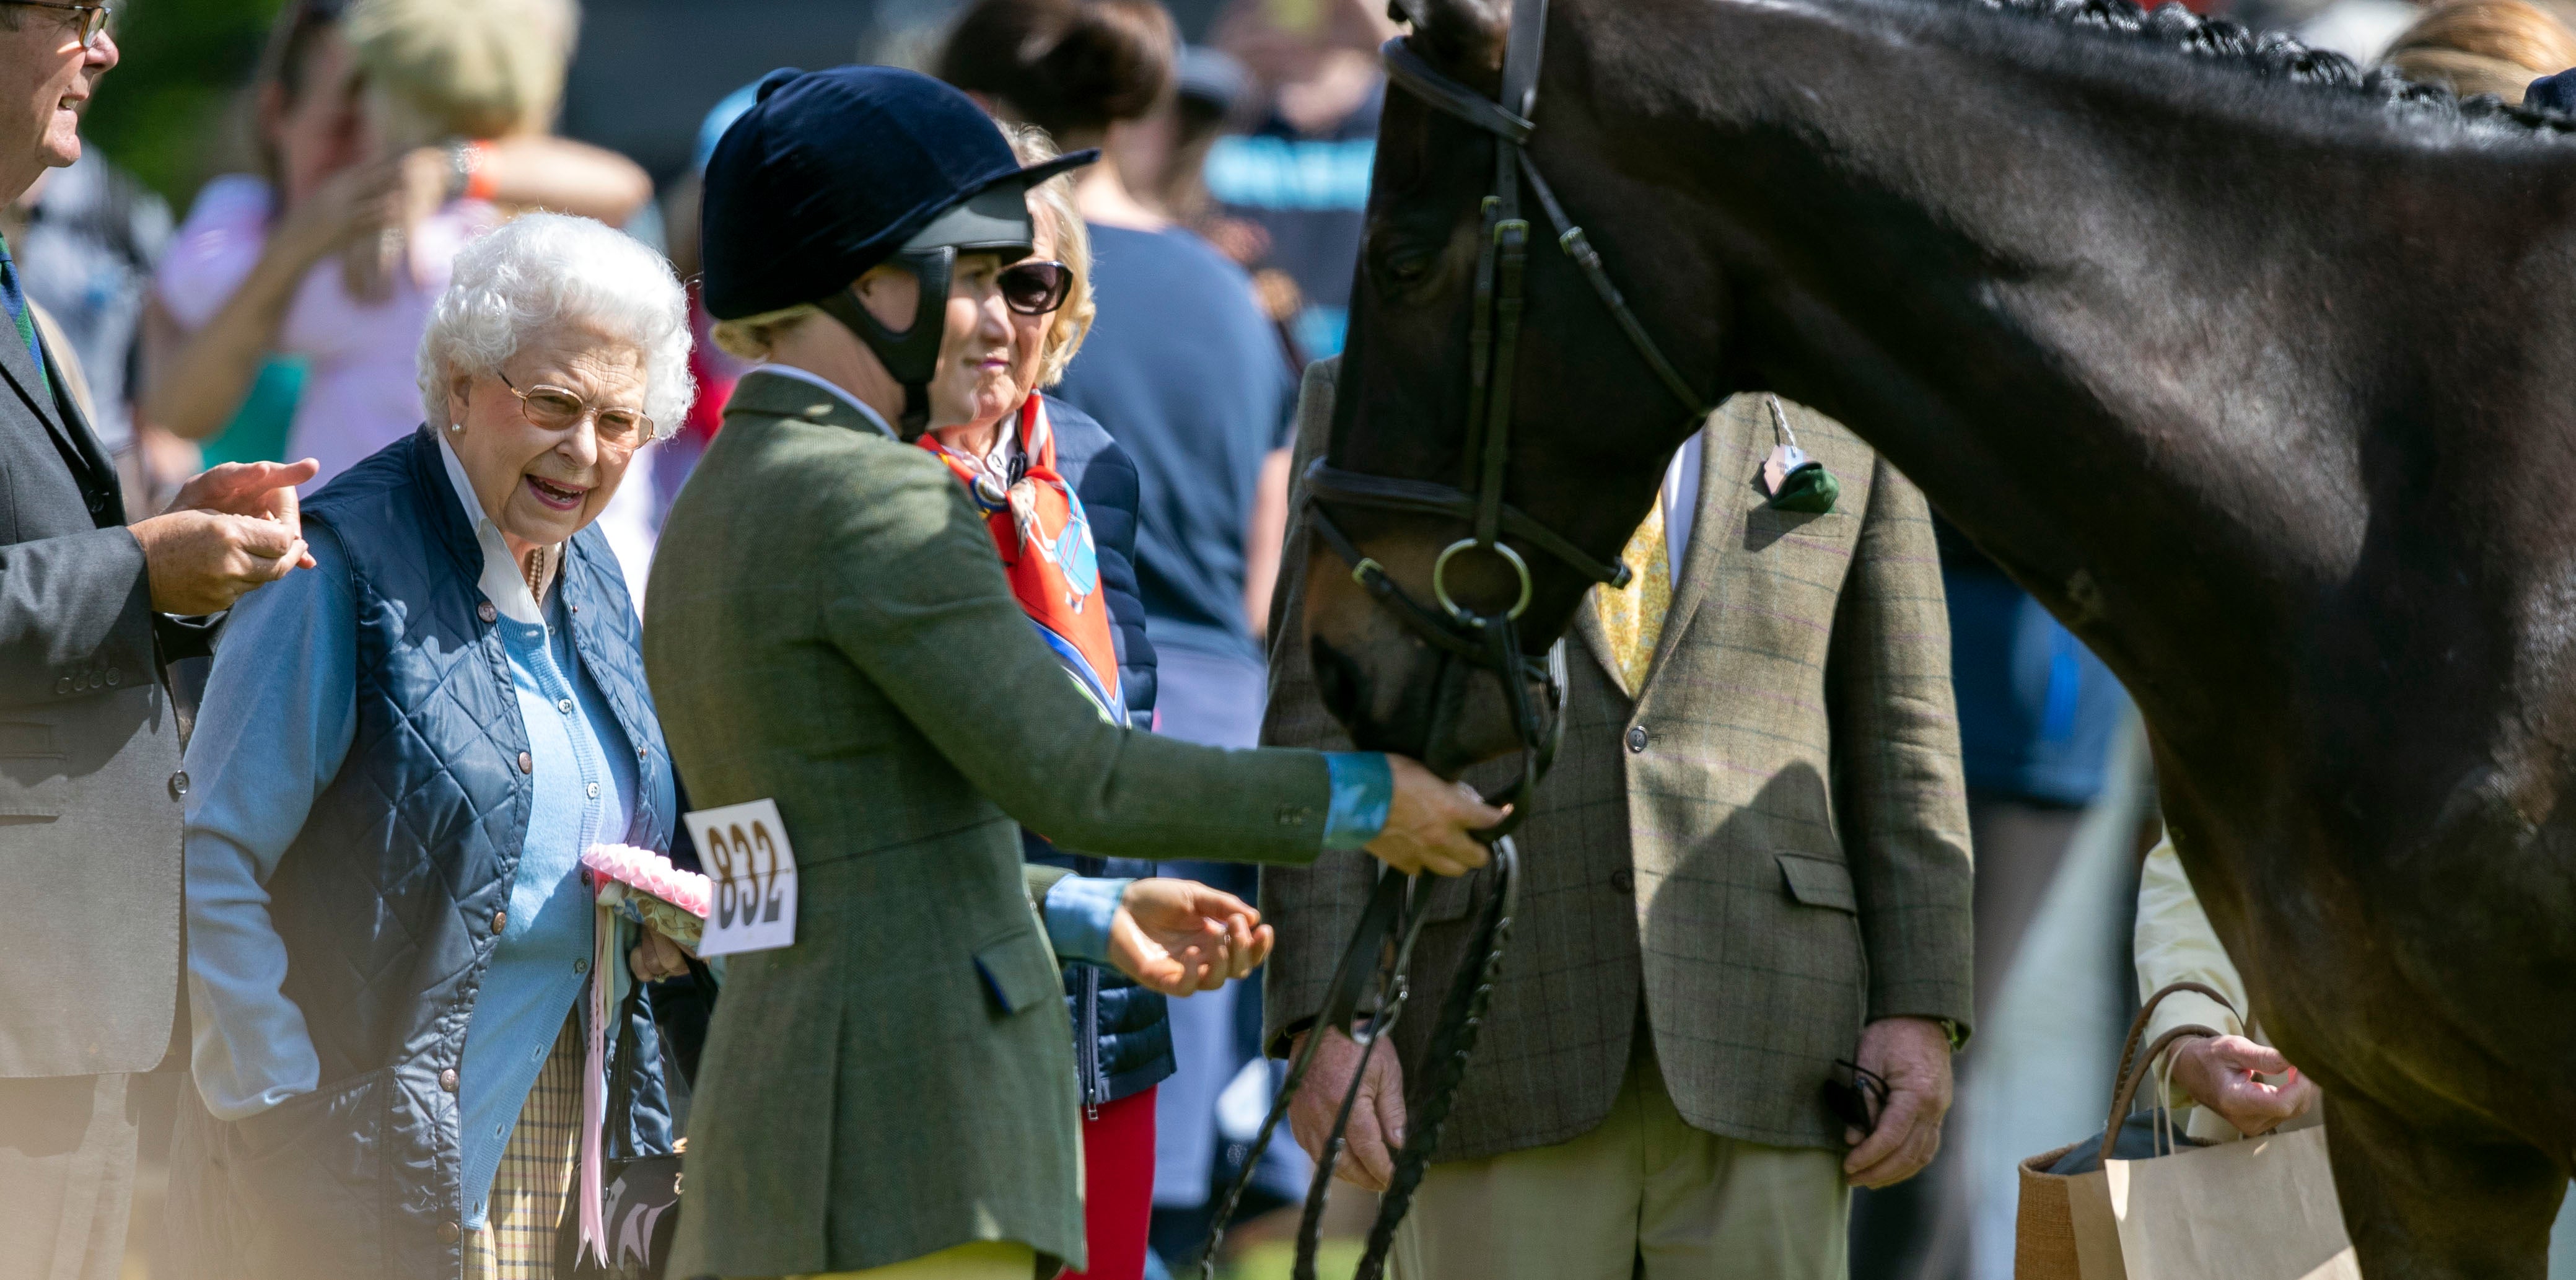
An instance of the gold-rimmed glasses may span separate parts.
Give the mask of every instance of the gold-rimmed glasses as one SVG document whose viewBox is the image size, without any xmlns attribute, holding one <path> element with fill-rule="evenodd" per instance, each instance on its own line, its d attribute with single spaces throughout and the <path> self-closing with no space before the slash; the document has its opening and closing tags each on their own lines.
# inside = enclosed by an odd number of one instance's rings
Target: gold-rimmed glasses
<svg viewBox="0 0 2576 1280">
<path fill-rule="evenodd" d="M 507 375 L 496 372 L 496 376 L 522 404 L 524 417 L 533 425 L 549 431 L 569 430 L 587 416 L 595 421 L 597 434 L 603 442 L 630 448 L 649 438 L 654 427 L 653 419 L 636 409 L 593 406 L 577 393 L 561 387 L 540 384 L 523 391 L 510 382 Z"/>
<path fill-rule="evenodd" d="M 92 48 L 107 30 L 112 16 L 112 10 L 108 4 L 70 3 L 61 0 L 0 0 L 0 3 L 21 7 L 32 7 L 78 14 L 83 48 Z"/>
</svg>

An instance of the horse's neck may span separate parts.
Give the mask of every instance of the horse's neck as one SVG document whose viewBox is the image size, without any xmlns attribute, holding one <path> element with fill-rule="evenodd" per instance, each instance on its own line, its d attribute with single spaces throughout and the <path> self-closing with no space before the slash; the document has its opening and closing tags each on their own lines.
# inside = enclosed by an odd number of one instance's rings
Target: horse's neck
<svg viewBox="0 0 2576 1280">
<path fill-rule="evenodd" d="M 2098 648 L 2150 705 L 2169 700 L 2170 723 L 2200 721 L 2213 676 L 2264 677 L 2289 660 L 2294 629 L 2360 556 L 2376 487 L 2363 466 L 2364 432 L 2404 406 L 2375 399 L 2389 308 L 2409 305 L 2405 265 L 2364 255 L 2404 252 L 2413 216 L 2426 236 L 2447 235 L 2442 207 L 2396 211 L 2368 199 L 2422 178 L 2385 147 L 2321 145 L 2214 101 L 2159 100 L 2155 81 L 1991 62 L 1938 23 L 1905 32 L 1881 10 L 1830 16 L 1781 4 L 1717 6 L 1745 30 L 1732 47 L 1794 51 L 1706 96 L 1716 156 L 1703 191 L 1737 297 L 1738 380 L 1771 387 L 1845 420 L 1925 488 L 1938 506 Z M 2116 45 L 2091 51 L 2107 60 L 2174 56 Z"/>
</svg>

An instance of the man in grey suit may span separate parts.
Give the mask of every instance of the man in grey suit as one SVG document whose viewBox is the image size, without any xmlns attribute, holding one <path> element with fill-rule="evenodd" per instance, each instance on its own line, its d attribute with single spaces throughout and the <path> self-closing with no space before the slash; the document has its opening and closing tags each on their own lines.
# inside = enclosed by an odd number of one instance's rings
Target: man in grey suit
<svg viewBox="0 0 2576 1280">
<path fill-rule="evenodd" d="M 125 1078 L 158 1065 L 180 1043 L 181 799 L 188 787 L 163 664 L 204 650 L 209 614 L 304 562 L 292 486 L 313 477 L 314 464 L 225 466 L 189 482 L 167 513 L 127 526 L 114 468 L 39 339 L 4 244 L 0 243 L 0 654 L 0 900 L 12 912 L 0 959 L 0 1279 L 90 1280 L 119 1274 L 137 1138 Z M 78 121 L 98 80 L 119 57 L 97 6 L 20 0 L 0 4 L 0 199 L 20 194 L 45 170 L 79 157 Z"/>
<path fill-rule="evenodd" d="M 1564 741 L 1518 836 L 1525 882 L 1483 1035 L 1390 1262 L 1395 1280 L 1841 1280 L 1850 1185 L 1880 1186 L 1909 1177 L 1933 1155 L 1950 1097 L 1950 1053 L 1970 1019 L 1970 862 L 1942 588 L 1925 499 L 1864 442 L 1813 411 L 1747 394 L 1720 406 L 1671 464 L 1658 503 L 1622 554 L 1634 583 L 1586 597 L 1569 634 Z M 1416 1010 L 1369 1061 L 1341 1174 L 1366 1187 L 1384 1186 L 1440 998 L 1460 964 L 1490 873 L 1432 886 L 1413 971 Z M 1308 1029 L 1373 878 L 1369 867 L 1328 852 L 1309 868 L 1265 868 L 1261 906 L 1279 933 L 1265 988 L 1269 1046 L 1284 1054 Z M 1308 672 L 1295 553 L 1273 639 L 1267 744 L 1329 747 L 1342 740 Z M 1840 479 L 1840 499 L 1824 514 L 1774 509 L 1759 481 L 1766 456 L 1789 433 Z M 1315 1152 L 1358 1065 L 1358 1048 L 1332 1032 L 1290 1113 L 1300 1143 Z M 1890 1086 L 1862 1129 L 1846 1124 L 1824 1097 L 1838 1060 L 1853 1061 Z M 1331 418 L 1332 362 L 1308 372 L 1294 474 L 1322 447 Z"/>
</svg>

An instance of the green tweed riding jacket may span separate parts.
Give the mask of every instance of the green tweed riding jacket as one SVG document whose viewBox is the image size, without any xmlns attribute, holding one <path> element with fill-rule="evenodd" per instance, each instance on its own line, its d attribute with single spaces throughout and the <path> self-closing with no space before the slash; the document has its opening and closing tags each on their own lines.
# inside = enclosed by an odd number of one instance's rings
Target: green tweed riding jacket
<svg viewBox="0 0 2576 1280">
<path fill-rule="evenodd" d="M 704 1053 L 686 1157 L 687 1201 L 671 1275 L 766 1276 L 873 1269 L 976 1240 L 1014 1240 L 1077 1266 L 1083 1258 L 1075 1077 L 1057 965 L 1027 903 L 1016 820 L 1074 849 L 1152 859 L 1202 857 L 1303 864 L 1317 856 L 1330 800 L 1327 765 L 1307 750 L 1221 751 L 1108 726 L 1074 690 L 1012 596 L 983 520 L 931 454 L 892 439 L 836 395 L 795 378 L 754 372 L 737 387 L 721 432 L 670 512 L 651 575 L 644 656 L 675 761 L 698 808 L 774 798 L 799 861 L 801 912 L 794 946 L 734 957 Z"/>
</svg>

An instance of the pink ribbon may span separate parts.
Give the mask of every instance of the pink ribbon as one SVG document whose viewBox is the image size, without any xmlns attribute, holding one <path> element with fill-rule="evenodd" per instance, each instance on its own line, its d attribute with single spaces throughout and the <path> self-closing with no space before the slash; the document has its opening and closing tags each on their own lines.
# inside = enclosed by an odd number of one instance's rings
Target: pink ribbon
<svg viewBox="0 0 2576 1280">
<path fill-rule="evenodd" d="M 615 919 L 611 907 L 597 906 L 594 913 L 594 950 L 588 984 L 589 1008 L 586 1061 L 583 1085 L 584 1124 L 577 1193 L 580 1197 L 579 1236 L 582 1251 L 596 1256 L 601 1267 L 608 1265 L 602 1203 L 604 1196 L 603 1132 L 606 1119 L 605 1079 L 606 1065 L 606 1026 L 609 1015 L 608 993 L 613 986 Z M 598 877 L 593 873 L 594 899 Z"/>
</svg>

